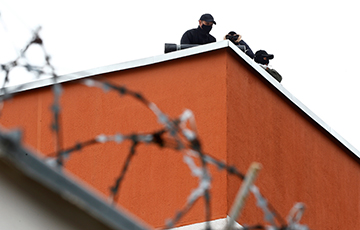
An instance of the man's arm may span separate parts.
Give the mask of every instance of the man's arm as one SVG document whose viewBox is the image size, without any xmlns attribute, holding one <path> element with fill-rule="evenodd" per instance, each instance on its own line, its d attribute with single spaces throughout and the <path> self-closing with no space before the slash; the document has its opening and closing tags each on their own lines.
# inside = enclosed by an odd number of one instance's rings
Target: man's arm
<svg viewBox="0 0 360 230">
<path fill-rule="evenodd" d="M 253 59 L 255 55 L 254 54 L 250 47 L 248 45 L 245 41 L 241 40 L 239 44 L 241 45 L 245 45 L 246 49 L 246 52 L 245 52 L 249 57 Z"/>
</svg>

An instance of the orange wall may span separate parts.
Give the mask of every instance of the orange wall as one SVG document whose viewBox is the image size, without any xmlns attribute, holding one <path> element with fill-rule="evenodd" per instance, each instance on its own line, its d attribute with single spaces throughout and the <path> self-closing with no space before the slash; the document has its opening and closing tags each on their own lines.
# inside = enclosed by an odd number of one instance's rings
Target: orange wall
<svg viewBox="0 0 360 230">
<path fill-rule="evenodd" d="M 244 65 L 238 65 L 243 61 L 235 57 L 228 59 L 227 86 L 227 109 L 228 114 L 227 131 L 227 158 L 229 163 L 234 163 L 237 167 L 242 168 L 254 161 L 261 162 L 264 168 L 260 171 L 256 184 L 267 199 L 280 213 L 282 217 L 286 218 L 291 207 L 297 202 L 303 202 L 308 206 L 300 223 L 308 225 L 312 229 L 356 229 L 360 226 L 359 211 L 359 192 L 360 170 L 359 160 L 353 158 L 351 153 L 343 147 L 300 111 L 262 79 L 255 71 Z M 257 204 L 252 195 L 239 222 L 250 224 L 263 219 L 262 212 L 253 208 Z M 228 202 L 231 206 L 240 183 L 229 177 L 228 184 L 229 193 Z"/>
<path fill-rule="evenodd" d="M 259 162 L 263 165 L 256 183 L 262 193 L 279 212 L 284 219 L 295 202 L 303 202 L 308 206 L 302 221 L 312 229 L 353 229 L 359 226 L 359 192 L 358 184 L 360 173 L 359 161 L 351 157 L 349 152 L 294 106 L 229 49 L 219 50 L 154 65 L 104 75 L 109 81 L 122 85 L 139 92 L 172 117 L 179 116 L 186 107 L 194 112 L 200 137 L 205 152 L 236 166 L 244 174 L 253 160 Z M 138 148 L 121 188 L 119 204 L 155 227 L 163 226 L 166 219 L 173 218 L 176 212 L 182 208 L 192 190 L 197 187 L 198 179 L 192 176 L 180 153 L 175 151 L 141 144 Z M 141 103 L 129 97 L 121 97 L 115 92 L 103 93 L 99 88 L 91 88 L 73 83 L 66 83 L 61 101 L 63 138 L 65 148 L 79 142 L 88 140 L 102 133 L 110 135 L 117 133 L 152 132 L 160 128 L 155 115 Z M 6 102 L 0 119 L 0 123 L 7 127 L 23 127 L 25 132 L 25 143 L 45 154 L 54 152 L 54 138 L 50 129 L 51 119 L 50 108 L 52 101 L 51 89 L 47 87 L 19 94 L 13 100 Z M 68 169 L 106 195 L 119 174 L 130 146 L 130 141 L 119 145 L 115 143 L 98 144 L 73 154 L 66 164 Z M 225 218 L 241 182 L 236 178 L 212 167 L 212 184 L 211 195 L 212 219 Z M 256 206 L 254 198 L 250 196 L 240 219 L 240 223 L 253 224 L 261 223 L 264 215 Z M 202 198 L 186 217 L 180 221 L 180 225 L 204 221 L 204 207 Z"/>
<path fill-rule="evenodd" d="M 226 96 L 225 61 L 224 56 L 226 52 L 224 50 L 144 67 L 104 75 L 112 82 L 139 92 L 149 100 L 153 102 L 164 112 L 173 117 L 177 117 L 187 108 L 194 112 L 204 151 L 212 154 L 220 159 L 226 159 Z M 192 176 L 180 153 L 175 151 L 142 144 L 137 150 L 121 188 L 119 204 L 155 227 L 163 226 L 166 219 L 173 218 L 178 210 L 184 206 L 190 193 L 198 186 L 198 179 Z M 89 140 L 100 134 L 112 135 L 118 133 L 129 134 L 135 132 L 152 132 L 161 128 L 154 114 L 140 102 L 130 97 L 120 97 L 118 93 L 113 92 L 103 93 L 101 89 L 87 87 L 79 84 L 67 83 L 61 98 L 63 139 L 66 148 L 78 142 Z M 54 152 L 54 139 L 50 130 L 51 118 L 49 111 L 53 97 L 49 87 L 23 93 L 6 103 L 0 121 L 6 127 L 24 127 L 26 144 L 46 154 Z M 131 143 L 128 141 L 120 145 L 115 143 L 98 144 L 73 154 L 66 164 L 68 169 L 106 195 L 120 173 Z M 211 193 L 212 199 L 212 218 L 225 218 L 227 209 L 226 196 L 226 174 L 212 167 L 213 184 Z M 179 224 L 185 224 L 204 221 L 205 215 L 203 199 L 201 199 L 184 219 Z M 210 68 L 208 63 L 218 63 Z"/>
</svg>

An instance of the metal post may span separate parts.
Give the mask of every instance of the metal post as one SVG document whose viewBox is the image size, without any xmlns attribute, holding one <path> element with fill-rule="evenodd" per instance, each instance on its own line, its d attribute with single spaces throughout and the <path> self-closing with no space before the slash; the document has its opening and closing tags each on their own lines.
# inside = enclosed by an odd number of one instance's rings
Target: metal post
<svg viewBox="0 0 360 230">
<path fill-rule="evenodd" d="M 233 226 L 233 225 L 240 215 L 240 213 L 243 207 L 244 207 L 245 201 L 249 193 L 249 191 L 255 180 L 259 171 L 261 168 L 261 164 L 256 162 L 253 162 L 250 166 L 247 173 L 244 181 L 240 187 L 231 209 L 230 214 L 230 218 L 226 226 L 225 225 L 225 230 L 231 230 Z"/>
</svg>

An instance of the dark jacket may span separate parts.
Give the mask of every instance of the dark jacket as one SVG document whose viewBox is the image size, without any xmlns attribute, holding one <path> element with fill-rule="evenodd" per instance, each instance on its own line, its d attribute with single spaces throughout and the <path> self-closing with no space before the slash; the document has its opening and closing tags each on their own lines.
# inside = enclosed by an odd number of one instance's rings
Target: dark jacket
<svg viewBox="0 0 360 230">
<path fill-rule="evenodd" d="M 268 73 L 280 83 L 282 80 L 282 76 L 274 69 L 272 69 L 268 66 L 263 64 L 258 63 L 261 67 L 265 69 Z"/>
<path fill-rule="evenodd" d="M 266 68 L 265 70 L 271 75 L 280 83 L 282 80 L 282 76 L 274 69 Z"/>
<path fill-rule="evenodd" d="M 246 49 L 245 53 L 252 59 L 253 59 L 255 55 L 254 54 L 250 47 L 249 47 L 245 41 L 241 40 L 240 40 L 239 44 L 236 45 L 243 45 L 247 48 Z"/>
<path fill-rule="evenodd" d="M 216 38 L 211 35 L 207 33 L 205 33 L 198 25 L 198 28 L 189 30 L 184 33 L 181 39 L 181 44 L 197 44 L 202 45 L 200 44 L 205 44 L 213 42 L 216 42 Z"/>
<path fill-rule="evenodd" d="M 242 36 L 240 34 L 236 34 L 236 33 L 232 31 L 233 32 L 229 32 L 229 34 L 225 35 L 224 40 L 226 40 L 228 35 L 231 33 L 234 33 L 230 35 L 234 36 L 236 35 L 238 36 L 237 40 L 232 40 L 230 37 L 230 41 L 234 44 L 237 45 L 241 45 L 246 47 L 245 54 L 246 54 L 252 59 L 254 59 L 254 55 L 255 56 L 253 52 L 247 43 L 243 40 L 242 41 Z"/>
</svg>

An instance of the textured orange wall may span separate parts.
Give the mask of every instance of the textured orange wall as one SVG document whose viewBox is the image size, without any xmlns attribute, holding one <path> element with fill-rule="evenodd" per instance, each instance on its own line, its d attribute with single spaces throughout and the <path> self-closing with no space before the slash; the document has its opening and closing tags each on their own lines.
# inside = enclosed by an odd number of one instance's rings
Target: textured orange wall
<svg viewBox="0 0 360 230">
<path fill-rule="evenodd" d="M 138 92 L 154 103 L 164 112 L 173 117 L 177 117 L 187 108 L 194 112 L 204 151 L 213 155 L 220 159 L 226 159 L 226 89 L 226 68 L 225 50 L 213 52 L 145 67 L 112 73 L 104 76 L 110 81 Z M 155 227 L 163 226 L 166 219 L 173 218 L 178 210 L 184 206 L 190 193 L 198 186 L 198 179 L 192 176 L 180 153 L 172 150 L 162 149 L 156 146 L 141 144 L 137 150 L 121 188 L 119 199 L 119 204 Z M 64 146 L 67 147 L 91 139 L 100 134 L 114 135 L 119 132 L 125 134 L 136 132 L 153 132 L 161 127 L 153 113 L 137 100 L 127 96 L 120 97 L 118 93 L 112 92 L 104 93 L 100 89 L 66 82 L 61 100 L 61 117 Z M 53 98 L 50 87 L 34 90 L 21 94 L 5 104 L 0 123 L 7 127 L 24 127 L 26 144 L 46 154 L 54 152 L 54 139 L 50 129 L 51 119 L 50 108 Z M 98 144 L 84 149 L 73 154 L 65 165 L 72 172 L 108 196 L 109 189 L 114 183 L 124 163 L 130 147 L 130 142 L 128 141 L 120 145 L 115 143 Z M 211 192 L 212 200 L 212 219 L 225 218 L 227 209 L 226 194 L 226 173 L 212 167 L 213 184 Z M 180 221 L 180 225 L 205 221 L 204 202 L 201 198 L 187 216 Z"/>
<path fill-rule="evenodd" d="M 351 157 L 349 152 L 345 149 L 294 106 L 262 79 L 253 75 L 260 76 L 255 71 L 239 63 L 244 62 L 231 54 L 227 66 L 227 99 L 227 158 L 229 163 L 233 163 L 244 171 L 253 161 L 260 162 L 263 166 L 256 183 L 262 193 L 279 212 L 284 219 L 295 202 L 304 202 L 307 208 L 301 222 L 307 225 L 312 229 L 356 229 L 360 226 L 359 211 L 359 192 L 360 168 L 359 161 Z M 250 224 L 263 220 L 263 215 L 260 209 L 255 210 L 256 201 L 253 196 L 250 196 L 240 222 Z M 229 196 L 228 200 L 230 206 L 241 183 L 229 176 L 228 185 Z"/>
<path fill-rule="evenodd" d="M 255 184 L 284 219 L 295 202 L 303 202 L 308 206 L 301 222 L 313 229 L 356 229 L 359 224 L 359 180 L 360 170 L 359 161 L 351 157 L 348 151 L 339 144 L 266 82 L 228 48 L 145 67 L 103 75 L 110 81 L 140 92 L 148 99 L 158 105 L 161 110 L 173 117 L 180 115 L 186 107 L 194 112 L 204 151 L 235 165 L 244 174 L 253 161 L 259 162 L 263 165 Z M 192 190 L 197 187 L 197 178 L 192 177 L 188 168 L 183 162 L 181 154 L 172 150 L 161 149 L 156 146 L 147 146 L 142 144 L 138 148 L 121 188 L 119 204 L 155 227 L 161 227 L 167 218 L 173 218 L 177 210 L 181 209 Z M 115 92 L 103 93 L 101 89 L 88 87 L 72 83 L 65 83 L 63 97 L 61 97 L 63 138 L 65 147 L 72 146 L 77 142 L 86 141 L 102 133 L 110 135 L 117 133 L 151 132 L 160 128 L 155 115 L 139 102 L 129 97 L 121 97 Z M 0 123 L 7 127 L 23 127 L 25 132 L 25 143 L 47 155 L 54 151 L 53 133 L 50 131 L 52 94 L 50 87 L 20 93 L 13 100 L 6 102 L 0 118 Z M 119 145 L 115 143 L 98 144 L 73 154 L 66 164 L 68 169 L 106 195 L 119 174 L 130 146 L 129 141 Z M 212 167 L 212 220 L 225 217 L 232 204 L 236 193 L 241 183 L 238 179 Z M 256 206 L 255 200 L 251 194 L 239 221 L 246 224 L 262 223 L 263 214 Z M 202 198 L 184 219 L 178 224 L 182 225 L 204 221 L 204 206 Z"/>
</svg>

